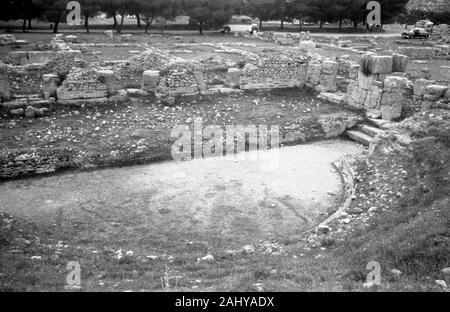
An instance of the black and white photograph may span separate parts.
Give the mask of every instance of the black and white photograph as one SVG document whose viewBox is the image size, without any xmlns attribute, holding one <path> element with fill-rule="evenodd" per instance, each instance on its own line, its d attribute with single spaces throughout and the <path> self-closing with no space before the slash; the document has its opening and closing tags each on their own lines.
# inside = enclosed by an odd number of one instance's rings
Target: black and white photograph
<svg viewBox="0 0 450 312">
<path fill-rule="evenodd" d="M 151 293 L 167 297 L 162 311 L 257 309 L 288 311 L 278 294 L 323 293 L 450 292 L 450 0 L 7 0 L 1 2 L 0 19 L 0 293 L 35 292 L 81 293 L 116 292 Z"/>
</svg>

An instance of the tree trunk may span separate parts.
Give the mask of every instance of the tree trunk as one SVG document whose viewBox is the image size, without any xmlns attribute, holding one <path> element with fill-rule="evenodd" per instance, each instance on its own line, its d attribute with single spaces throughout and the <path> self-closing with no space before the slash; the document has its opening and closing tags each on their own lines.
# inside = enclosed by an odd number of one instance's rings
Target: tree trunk
<svg viewBox="0 0 450 312">
<path fill-rule="evenodd" d="M 301 19 L 299 19 L 299 31 L 302 32 L 302 23 L 303 23 Z"/>
<path fill-rule="evenodd" d="M 263 25 L 263 21 L 262 17 L 259 17 L 259 29 L 261 32 Z"/>
<path fill-rule="evenodd" d="M 319 26 L 320 29 L 324 28 L 323 27 L 323 21 L 320 21 Z"/>
<path fill-rule="evenodd" d="M 203 22 L 200 22 L 199 25 L 199 31 L 200 35 L 203 35 Z"/>
<path fill-rule="evenodd" d="M 58 31 L 59 24 L 60 22 L 61 12 L 58 12 L 58 14 L 54 22 L 53 34 L 54 33 L 55 35 Z"/>
<path fill-rule="evenodd" d="M 87 34 L 88 33 L 90 32 L 89 25 L 89 18 L 87 14 L 85 17 L 85 21 L 84 25 L 86 29 Z"/>
<path fill-rule="evenodd" d="M 281 21 L 280 29 L 282 29 L 283 31 L 284 27 L 284 19 L 282 16 Z"/>
<path fill-rule="evenodd" d="M 353 23 L 354 29 L 357 29 L 358 25 L 359 22 L 357 18 L 355 18 L 354 20 L 353 18 Z"/>
<path fill-rule="evenodd" d="M 139 14 L 135 14 L 137 22 L 137 27 L 140 28 L 142 27 L 141 22 L 140 15 Z"/>
<path fill-rule="evenodd" d="M 119 26 L 118 24 L 117 33 L 121 33 L 123 25 L 125 13 L 124 12 L 121 16 L 121 20 Z"/>
<path fill-rule="evenodd" d="M 28 20 L 28 29 L 32 29 L 32 20 L 30 17 Z"/>
<path fill-rule="evenodd" d="M 149 24 L 149 16 L 146 16 L 145 19 L 145 24 L 146 22 L 145 29 L 145 34 L 148 34 Z"/>
<path fill-rule="evenodd" d="M 53 33 L 56 34 L 58 32 L 59 22 L 59 18 L 55 21 L 53 29 Z"/>
<path fill-rule="evenodd" d="M 22 32 L 25 33 L 26 31 L 26 23 L 27 21 L 25 17 L 23 20 L 22 28 Z"/>
<path fill-rule="evenodd" d="M 344 18 L 340 18 L 339 23 L 339 29 L 342 29 L 343 19 Z"/>
<path fill-rule="evenodd" d="M 113 26 L 115 29 L 118 25 L 116 14 L 116 12 L 113 12 L 113 13 L 112 17 L 113 15 L 113 19 L 114 23 Z"/>
</svg>

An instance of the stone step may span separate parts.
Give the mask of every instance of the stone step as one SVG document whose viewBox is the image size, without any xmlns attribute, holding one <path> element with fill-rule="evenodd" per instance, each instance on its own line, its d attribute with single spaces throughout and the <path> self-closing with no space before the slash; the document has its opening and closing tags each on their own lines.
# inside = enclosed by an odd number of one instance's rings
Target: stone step
<svg viewBox="0 0 450 312">
<path fill-rule="evenodd" d="M 373 139 L 372 137 L 362 132 L 355 130 L 351 130 L 346 132 L 347 136 L 353 140 L 358 142 L 366 146 L 370 146 L 371 143 Z"/>
<path fill-rule="evenodd" d="M 380 119 L 376 119 L 368 118 L 369 121 L 377 127 L 381 129 L 385 130 L 389 129 L 389 126 L 395 123 L 385 120 Z"/>
<path fill-rule="evenodd" d="M 381 130 L 381 129 L 366 125 L 360 125 L 359 128 L 360 131 L 372 137 L 374 137 L 379 134 L 383 133 L 385 131 Z"/>
</svg>

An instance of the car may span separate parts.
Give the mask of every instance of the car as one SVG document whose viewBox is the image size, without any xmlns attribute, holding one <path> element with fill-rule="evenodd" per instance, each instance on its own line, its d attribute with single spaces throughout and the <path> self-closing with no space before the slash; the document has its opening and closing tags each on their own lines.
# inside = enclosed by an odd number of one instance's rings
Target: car
<svg viewBox="0 0 450 312">
<path fill-rule="evenodd" d="M 253 23 L 253 19 L 251 17 L 245 16 L 233 16 L 228 24 L 225 24 L 220 31 L 225 34 L 239 32 L 248 32 L 252 34 L 255 32 L 259 31 L 259 29 L 258 25 Z"/>
<path fill-rule="evenodd" d="M 414 39 L 429 38 L 431 34 L 424 29 L 422 28 L 414 28 L 410 30 L 402 33 L 402 37 L 405 39 Z"/>
<path fill-rule="evenodd" d="M 414 27 L 417 28 L 422 28 L 426 30 L 427 32 L 432 33 L 434 28 L 434 23 L 428 20 L 421 20 L 417 22 L 416 23 Z"/>
</svg>

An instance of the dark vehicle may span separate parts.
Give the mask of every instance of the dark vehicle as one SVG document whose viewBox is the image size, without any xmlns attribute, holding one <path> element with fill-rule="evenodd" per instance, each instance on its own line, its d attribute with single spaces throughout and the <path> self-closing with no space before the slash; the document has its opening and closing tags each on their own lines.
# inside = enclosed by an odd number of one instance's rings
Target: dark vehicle
<svg viewBox="0 0 450 312">
<path fill-rule="evenodd" d="M 430 37 L 430 33 L 425 30 L 426 29 L 420 28 L 414 28 L 410 30 L 402 33 L 402 37 L 405 39 L 421 39 L 425 38 L 425 39 Z"/>
</svg>

